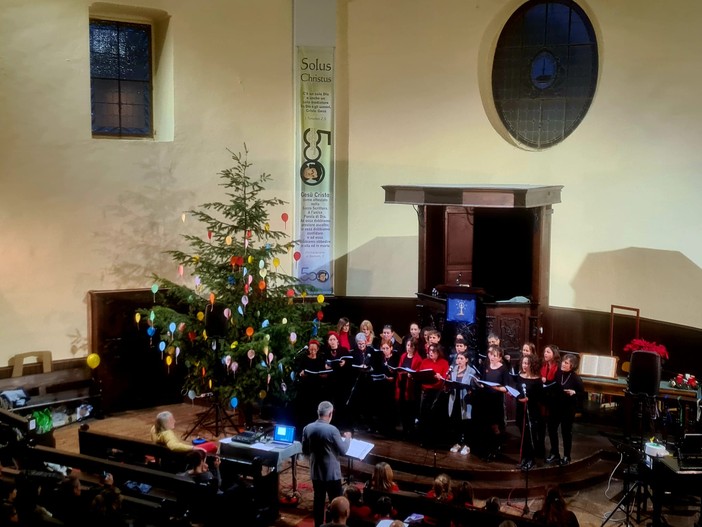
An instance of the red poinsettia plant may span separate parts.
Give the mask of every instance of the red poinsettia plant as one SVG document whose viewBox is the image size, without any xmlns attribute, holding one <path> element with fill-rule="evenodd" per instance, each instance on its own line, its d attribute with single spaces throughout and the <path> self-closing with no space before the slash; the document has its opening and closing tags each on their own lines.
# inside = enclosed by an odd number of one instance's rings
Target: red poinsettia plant
<svg viewBox="0 0 702 527">
<path fill-rule="evenodd" d="M 662 359 L 668 359 L 669 355 L 665 346 L 654 342 L 639 338 L 634 338 L 624 347 L 623 351 L 627 353 L 635 351 L 651 351 L 659 354 Z"/>
</svg>

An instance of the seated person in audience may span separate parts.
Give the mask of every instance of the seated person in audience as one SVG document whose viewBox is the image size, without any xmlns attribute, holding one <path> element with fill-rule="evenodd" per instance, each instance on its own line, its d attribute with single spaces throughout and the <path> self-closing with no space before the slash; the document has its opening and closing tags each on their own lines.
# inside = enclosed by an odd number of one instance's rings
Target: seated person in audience
<svg viewBox="0 0 702 527">
<path fill-rule="evenodd" d="M 199 484 L 211 487 L 218 492 L 221 492 L 221 485 L 222 481 L 219 469 L 221 462 L 220 456 L 215 456 L 213 460 L 213 465 L 211 468 L 207 462 L 207 454 L 202 450 L 195 450 L 187 455 L 187 470 L 180 474 L 188 476 L 194 481 Z"/>
<path fill-rule="evenodd" d="M 559 488 L 556 486 L 547 487 L 545 498 L 541 509 L 535 512 L 533 516 L 534 520 L 549 527 L 579 527 L 579 522 L 575 514 L 568 509 Z"/>
<path fill-rule="evenodd" d="M 90 522 L 86 525 L 106 527 L 132 527 L 134 524 L 123 509 L 123 499 L 120 489 L 114 488 L 105 488 L 93 499 L 90 509 Z"/>
<path fill-rule="evenodd" d="M 373 478 L 369 481 L 371 489 L 392 492 L 397 492 L 400 490 L 398 485 L 394 481 L 394 474 L 390 465 L 386 462 L 380 462 L 375 465 L 372 477 Z"/>
<path fill-rule="evenodd" d="M 350 505 L 348 499 L 343 496 L 336 496 L 331 502 L 329 507 L 328 516 L 329 522 L 322 524 L 322 527 L 334 527 L 345 526 L 350 513 Z"/>
<path fill-rule="evenodd" d="M 381 496 L 377 501 L 374 508 L 374 521 L 377 523 L 383 520 L 394 519 L 397 513 L 392 504 L 390 497 L 386 496 Z"/>
<path fill-rule="evenodd" d="M 436 501 L 446 503 L 451 503 L 454 497 L 451 488 L 451 479 L 449 475 L 444 473 L 441 473 L 435 477 L 432 487 L 427 494 L 427 498 L 433 499 Z"/>
<path fill-rule="evenodd" d="M 427 498 L 438 502 L 448 504 L 453 503 L 454 496 L 451 490 L 451 480 L 450 476 L 444 473 L 440 473 L 434 480 L 432 487 L 426 495 Z M 437 518 L 425 515 L 422 523 L 430 527 L 449 525 L 446 518 Z"/>
<path fill-rule="evenodd" d="M 354 485 L 347 485 L 344 491 L 344 496 L 348 499 L 350 506 L 350 512 L 347 524 L 353 527 L 357 526 L 359 527 L 375 523 L 373 512 L 370 506 L 364 504 L 362 491 Z"/>
<path fill-rule="evenodd" d="M 488 499 L 483 508 L 485 511 L 493 513 L 499 513 L 501 508 L 500 501 L 498 497 L 494 496 L 489 498 Z"/>
<path fill-rule="evenodd" d="M 82 493 L 81 482 L 76 474 L 70 474 L 61 481 L 58 486 L 52 494 L 51 503 L 51 507 L 54 517 L 64 522 L 64 524 L 72 526 L 79 526 L 88 525 L 85 520 L 85 516 L 88 511 L 90 503 L 87 501 L 87 497 Z"/>
<path fill-rule="evenodd" d="M 467 508 L 474 508 L 474 491 L 472 485 L 467 481 L 462 481 L 455 489 L 453 501 L 453 504 L 460 506 L 464 506 Z"/>
<path fill-rule="evenodd" d="M 153 442 L 166 447 L 170 450 L 176 452 L 186 452 L 194 450 L 199 450 L 204 451 L 210 454 L 215 454 L 218 449 L 217 443 L 211 442 L 206 442 L 196 446 L 182 441 L 178 439 L 174 431 L 175 427 L 175 419 L 172 413 L 168 411 L 158 413 L 155 422 L 151 429 L 151 437 Z"/>
</svg>

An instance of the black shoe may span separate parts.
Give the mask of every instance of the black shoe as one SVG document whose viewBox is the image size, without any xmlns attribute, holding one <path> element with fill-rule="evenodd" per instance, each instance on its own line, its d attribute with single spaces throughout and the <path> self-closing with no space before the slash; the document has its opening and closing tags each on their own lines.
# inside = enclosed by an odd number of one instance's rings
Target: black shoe
<svg viewBox="0 0 702 527">
<path fill-rule="evenodd" d="M 566 456 L 564 456 L 560 461 L 560 465 L 567 465 L 569 464 L 571 460 L 570 457 Z"/>
<path fill-rule="evenodd" d="M 546 463 L 549 464 L 556 462 L 556 463 L 560 462 L 560 456 L 557 454 L 550 454 L 545 460 Z"/>
<path fill-rule="evenodd" d="M 525 460 L 521 465 L 521 467 L 520 467 L 522 471 L 527 471 L 533 468 L 534 464 L 533 460 Z"/>
</svg>

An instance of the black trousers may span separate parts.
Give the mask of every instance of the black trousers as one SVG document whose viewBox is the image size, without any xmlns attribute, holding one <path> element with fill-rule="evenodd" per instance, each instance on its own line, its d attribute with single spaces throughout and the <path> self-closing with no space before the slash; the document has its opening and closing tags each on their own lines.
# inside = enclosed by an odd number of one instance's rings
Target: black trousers
<svg viewBox="0 0 702 527">
<path fill-rule="evenodd" d="M 319 527 L 326 522 L 324 521 L 325 511 L 325 502 L 328 495 L 330 503 L 334 498 L 342 495 L 342 485 L 341 480 L 324 481 L 320 480 L 312 480 L 314 493 L 313 504 L 313 512 L 315 527 Z"/>
</svg>

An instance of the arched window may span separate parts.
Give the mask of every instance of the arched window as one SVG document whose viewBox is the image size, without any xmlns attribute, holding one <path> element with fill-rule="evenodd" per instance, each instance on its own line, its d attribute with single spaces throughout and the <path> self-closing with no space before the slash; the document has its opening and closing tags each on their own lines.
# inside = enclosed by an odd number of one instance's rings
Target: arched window
<svg viewBox="0 0 702 527">
<path fill-rule="evenodd" d="M 503 29 L 497 44 L 492 71 L 492 86 L 495 105 L 500 118 L 512 137 L 525 147 L 540 150 L 553 146 L 569 136 L 586 115 L 594 96 L 598 73 L 598 49 L 593 27 L 583 10 L 574 2 L 567 0 L 532 0 L 522 5 L 509 19 Z"/>
</svg>

